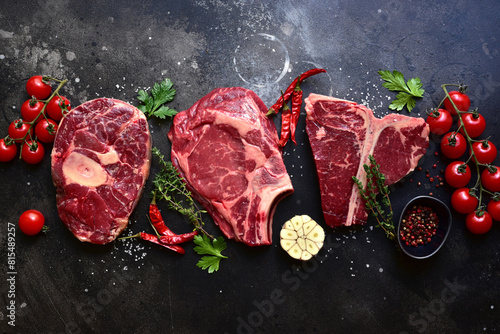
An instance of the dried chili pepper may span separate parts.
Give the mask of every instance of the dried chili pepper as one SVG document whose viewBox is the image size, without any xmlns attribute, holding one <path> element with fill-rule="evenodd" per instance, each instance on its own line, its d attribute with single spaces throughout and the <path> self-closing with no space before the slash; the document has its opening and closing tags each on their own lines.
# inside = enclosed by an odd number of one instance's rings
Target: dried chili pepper
<svg viewBox="0 0 500 334">
<path fill-rule="evenodd" d="M 281 118 L 282 118 L 281 132 L 280 137 L 278 144 L 279 147 L 284 147 L 286 144 L 290 136 L 290 127 L 292 119 L 292 114 L 290 109 L 286 103 L 283 106 Z M 283 91 L 282 93 L 281 91 L 282 95 L 283 97 Z"/>
<path fill-rule="evenodd" d="M 197 231 L 181 234 L 177 234 L 175 233 L 167 227 L 161 215 L 161 213 L 155 202 L 155 196 L 153 196 L 153 199 L 150 205 L 149 211 L 149 215 L 151 223 L 156 231 L 159 235 L 160 242 L 171 245 L 178 244 L 190 241 L 194 239 L 194 236 L 198 234 Z"/>
<path fill-rule="evenodd" d="M 119 238 L 121 239 L 138 238 L 157 244 L 161 246 L 172 250 L 180 254 L 185 254 L 185 250 L 180 246 L 176 245 L 168 244 L 161 242 L 159 237 L 155 235 L 146 233 L 144 232 L 140 232 L 140 233 L 130 236 Z"/>
<path fill-rule="evenodd" d="M 167 227 L 161 215 L 161 213 L 155 202 L 155 196 L 153 196 L 153 199 L 150 205 L 149 210 L 149 214 L 150 220 L 155 230 L 162 236 L 176 236 L 176 234 Z"/>
<path fill-rule="evenodd" d="M 190 241 L 194 239 L 194 238 L 198 233 L 198 231 L 193 231 L 193 232 L 170 236 L 160 236 L 159 238 L 161 243 L 172 245 L 178 244 Z"/>
<path fill-rule="evenodd" d="M 300 115 L 300 111 L 302 104 L 303 92 L 300 86 L 301 76 L 299 75 L 297 82 L 292 95 L 291 121 L 290 124 L 290 135 L 291 139 L 296 146 L 295 134 L 298 122 Z"/>
<path fill-rule="evenodd" d="M 304 80 L 309 77 L 317 74 L 327 72 L 324 69 L 314 68 L 303 73 L 296 78 L 288 87 L 285 92 L 277 101 L 274 105 L 269 108 L 267 115 L 277 114 L 282 107 L 289 101 L 296 86 L 298 82 L 300 84 Z"/>
<path fill-rule="evenodd" d="M 160 241 L 160 239 L 155 235 L 142 232 L 140 234 L 141 239 L 152 242 L 159 245 L 172 250 L 180 254 L 185 254 L 185 250 L 180 246 L 176 245 L 166 244 Z"/>
</svg>

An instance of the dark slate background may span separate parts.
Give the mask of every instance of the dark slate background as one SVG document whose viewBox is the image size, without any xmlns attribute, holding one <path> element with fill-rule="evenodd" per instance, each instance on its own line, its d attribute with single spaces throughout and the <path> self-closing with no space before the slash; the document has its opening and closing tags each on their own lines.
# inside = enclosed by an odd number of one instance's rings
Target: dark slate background
<svg viewBox="0 0 500 334">
<path fill-rule="evenodd" d="M 284 158 L 296 191 L 279 204 L 275 217 L 273 246 L 252 248 L 230 241 L 220 271 L 211 275 L 194 266 L 199 258 L 188 244 L 184 257 L 136 240 L 100 246 L 79 243 L 58 219 L 48 154 L 37 167 L 18 161 L 0 164 L 0 252 L 0 326 L 2 333 L 410 333 L 496 333 L 500 328 L 499 245 L 500 229 L 498 221 L 486 236 L 474 236 L 466 231 L 463 216 L 455 214 L 452 229 L 444 247 L 431 260 L 415 261 L 401 255 L 379 229 L 374 229 L 372 220 L 363 228 L 327 230 L 327 243 L 318 258 L 303 264 L 292 261 L 279 246 L 278 233 L 282 223 L 296 214 L 309 214 L 323 226 L 318 185 L 305 128 L 303 110 L 297 135 L 299 144 L 285 147 Z M 473 107 L 478 107 L 489 122 L 484 137 L 490 136 L 500 145 L 499 123 L 500 53 L 499 29 L 500 3 L 495 0 L 465 1 L 275 1 L 157 1 L 3 0 L 0 10 L 0 129 L 5 137 L 9 123 L 19 117 L 19 108 L 27 97 L 23 87 L 30 76 L 43 73 L 70 80 L 62 90 L 74 106 L 96 97 L 113 97 L 137 105 L 136 92 L 168 77 L 174 81 L 178 94 L 170 106 L 183 111 L 215 87 L 241 86 L 255 90 L 269 106 L 294 77 L 311 67 L 323 67 L 329 72 L 309 79 L 302 86 L 306 96 L 312 92 L 353 100 L 371 107 L 379 117 L 389 113 L 388 106 L 395 94 L 382 87 L 377 71 L 398 69 L 408 78 L 420 76 L 427 92 L 410 115 L 424 118 L 426 108 L 434 107 L 443 98 L 441 83 L 467 83 Z M 431 147 L 421 161 L 423 171 L 415 172 L 391 188 L 396 216 L 412 197 L 431 193 L 449 204 L 450 189 L 429 184 L 425 170 L 437 176 L 449 161 L 436 155 L 438 138 L 432 136 Z M 43 211 L 51 232 L 30 238 L 17 231 L 15 245 L 15 297 L 9 297 L 7 241 L 7 223 L 16 223 L 21 212 L 33 208 Z M 130 234 L 150 229 L 146 216 L 151 179 L 125 233 Z M 171 121 L 150 120 L 154 143 L 166 155 L 171 147 L 166 137 Z M 173 230 L 184 231 L 191 229 L 183 218 L 164 209 L 164 214 Z M 10 326 L 6 304 L 15 301 L 15 327 Z M 209 217 L 205 217 L 207 228 L 215 234 L 220 233 Z M 156 163 L 152 164 L 152 175 L 159 169 Z"/>
</svg>

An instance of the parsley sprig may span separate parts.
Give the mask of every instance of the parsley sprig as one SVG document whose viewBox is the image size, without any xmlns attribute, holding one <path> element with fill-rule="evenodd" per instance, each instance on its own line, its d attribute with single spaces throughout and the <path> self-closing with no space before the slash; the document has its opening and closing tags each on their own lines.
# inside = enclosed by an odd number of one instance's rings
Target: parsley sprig
<svg viewBox="0 0 500 334">
<path fill-rule="evenodd" d="M 196 265 L 204 270 L 208 268 L 208 273 L 213 273 L 214 271 L 218 271 L 220 262 L 221 259 L 228 258 L 220 253 L 226 249 L 226 243 L 223 237 L 214 238 L 212 243 L 210 239 L 207 235 L 203 234 L 204 235 L 198 235 L 194 237 L 194 242 L 198 246 L 194 247 L 194 251 L 198 254 L 203 255 L 208 255 L 202 257 Z"/>
<path fill-rule="evenodd" d="M 393 72 L 380 70 L 378 73 L 385 82 L 381 85 L 391 91 L 399 92 L 396 97 L 396 98 L 389 106 L 390 109 L 400 111 L 406 106 L 409 112 L 415 107 L 416 103 L 415 98 L 422 98 L 425 91 L 422 88 L 422 83 L 418 77 L 410 79 L 406 83 L 403 74 L 395 70 Z"/>
<path fill-rule="evenodd" d="M 143 90 L 138 90 L 138 99 L 144 103 L 137 107 L 143 112 L 144 112 L 148 119 L 152 116 L 154 116 L 164 120 L 168 116 L 170 117 L 176 115 L 177 111 L 171 108 L 164 105 L 164 104 L 173 100 L 177 91 L 173 87 L 172 81 L 168 77 L 160 83 L 155 83 L 151 91 L 151 96 L 147 91 Z"/>
<path fill-rule="evenodd" d="M 158 158 L 161 168 L 153 181 L 154 188 L 153 192 L 157 198 L 165 201 L 169 209 L 176 211 L 180 213 L 187 218 L 202 235 L 195 236 L 194 241 L 198 246 L 194 247 L 194 251 L 200 255 L 208 255 L 201 258 L 197 264 L 197 266 L 211 273 L 219 269 L 220 260 L 227 257 L 220 253 L 226 248 L 225 239 L 221 236 L 215 238 L 203 228 L 202 213 L 207 212 L 198 208 L 195 201 L 180 174 L 170 161 L 166 161 L 164 156 L 155 146 L 152 150 L 152 154 Z"/>
<path fill-rule="evenodd" d="M 393 218 L 393 212 L 389 196 L 390 192 L 388 187 L 385 184 L 386 176 L 380 172 L 380 166 L 372 155 L 369 156 L 370 166 L 364 163 L 363 167 L 366 173 L 366 185 L 364 187 L 361 181 L 355 176 L 351 176 L 358 188 L 362 198 L 366 203 L 366 209 L 377 219 L 378 225 L 375 227 L 380 227 L 385 231 L 387 238 L 391 239 L 391 240 L 395 238 L 395 228 L 392 220 Z M 381 195 L 381 201 L 377 200 L 377 195 Z"/>
</svg>

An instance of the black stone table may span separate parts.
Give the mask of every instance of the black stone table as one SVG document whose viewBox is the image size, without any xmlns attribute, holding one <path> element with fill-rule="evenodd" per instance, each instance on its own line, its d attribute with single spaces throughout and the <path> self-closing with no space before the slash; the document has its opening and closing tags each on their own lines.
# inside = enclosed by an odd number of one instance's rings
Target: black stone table
<svg viewBox="0 0 500 334">
<path fill-rule="evenodd" d="M 303 264 L 295 262 L 278 246 L 280 225 L 296 214 L 308 214 L 326 227 L 322 216 L 318 183 L 305 129 L 305 113 L 303 109 L 297 133 L 298 145 L 289 144 L 284 150 L 284 159 L 296 192 L 281 202 L 274 216 L 273 246 L 252 248 L 229 240 L 219 272 L 210 274 L 195 267 L 199 257 L 188 244 L 184 257 L 138 240 L 118 241 L 104 247 L 81 243 L 58 220 L 48 154 L 39 165 L 31 166 L 19 161 L 0 163 L 0 328 L 2 333 L 491 333 L 500 331 L 500 222 L 485 236 L 474 236 L 465 229 L 464 216 L 455 213 L 449 238 L 443 248 L 429 260 L 413 260 L 400 254 L 371 218 L 364 228 L 327 229 L 327 242 L 317 258 Z M 324 67 L 329 73 L 307 79 L 302 86 L 305 96 L 312 92 L 353 100 L 371 107 L 379 118 L 389 113 L 388 104 L 397 95 L 383 87 L 378 70 L 399 70 L 407 78 L 420 77 L 426 92 L 410 115 L 423 118 L 427 108 L 435 107 L 443 97 L 441 83 L 468 84 L 473 109 L 477 107 L 489 123 L 483 136 L 500 145 L 499 119 L 500 91 L 500 2 L 493 0 L 471 1 L 295 1 L 158 1 L 3 0 L 0 9 L 0 129 L 5 137 L 8 125 L 19 116 L 20 105 L 28 98 L 23 87 L 28 77 L 41 73 L 69 80 L 62 90 L 74 106 L 97 97 L 113 97 L 137 105 L 137 91 L 169 77 L 174 83 L 178 94 L 170 106 L 182 111 L 216 87 L 239 86 L 254 90 L 269 106 L 298 74 L 313 67 Z M 430 194 L 450 204 L 451 189 L 445 186 L 437 188 L 424 174 L 438 175 L 450 161 L 439 156 L 439 138 L 432 135 L 430 148 L 420 163 L 423 171 L 416 171 L 390 189 L 396 217 L 411 197 Z M 49 233 L 29 238 L 16 229 L 14 241 L 9 244 L 8 229 L 27 208 L 43 211 L 50 229 Z M 152 183 L 150 179 L 125 233 L 136 233 L 150 229 L 146 216 Z M 166 137 L 171 120 L 149 120 L 155 146 L 167 155 L 171 147 Z M 189 224 L 177 214 L 162 209 L 173 230 L 189 230 Z M 209 216 L 205 216 L 207 229 L 216 234 L 220 233 Z M 152 163 L 151 176 L 158 172 L 158 164 Z"/>
</svg>

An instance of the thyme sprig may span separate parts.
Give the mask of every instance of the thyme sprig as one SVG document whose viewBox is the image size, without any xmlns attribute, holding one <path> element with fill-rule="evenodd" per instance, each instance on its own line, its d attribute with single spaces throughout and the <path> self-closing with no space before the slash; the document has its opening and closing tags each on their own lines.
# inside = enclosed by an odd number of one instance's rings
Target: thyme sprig
<svg viewBox="0 0 500 334">
<path fill-rule="evenodd" d="M 152 150 L 152 154 L 157 157 L 162 168 L 153 181 L 154 187 L 153 193 L 157 198 L 165 201 L 169 209 L 176 211 L 188 218 L 195 228 L 212 239 L 215 239 L 203 228 L 202 213 L 207 212 L 198 208 L 191 194 L 181 176 L 177 170 L 170 161 L 166 161 L 164 155 L 160 152 L 158 148 L 154 147 Z"/>
<path fill-rule="evenodd" d="M 205 255 L 198 261 L 197 266 L 211 273 L 219 270 L 220 260 L 228 258 L 220 252 L 226 249 L 226 243 L 222 235 L 216 238 L 209 234 L 203 227 L 202 214 L 207 212 L 198 208 L 194 200 L 181 175 L 170 161 L 166 161 L 164 157 L 157 148 L 152 148 L 152 154 L 158 158 L 161 166 L 161 170 L 155 177 L 153 182 L 154 186 L 153 195 L 158 199 L 164 200 L 167 204 L 168 208 L 176 211 L 187 217 L 197 230 L 203 234 L 194 237 L 194 242 L 197 246 L 193 250 L 200 255 Z"/>
<path fill-rule="evenodd" d="M 388 186 L 385 185 L 386 176 L 380 172 L 380 166 L 372 155 L 369 155 L 370 166 L 364 163 L 363 167 L 366 173 L 366 184 L 364 187 L 362 182 L 355 176 L 352 176 L 353 181 L 356 183 L 361 197 L 366 203 L 365 205 L 368 212 L 376 218 L 378 223 L 377 227 L 381 227 L 385 232 L 387 237 L 392 241 L 395 237 L 395 228 L 393 222 L 393 211 L 389 195 L 390 193 Z"/>
</svg>

